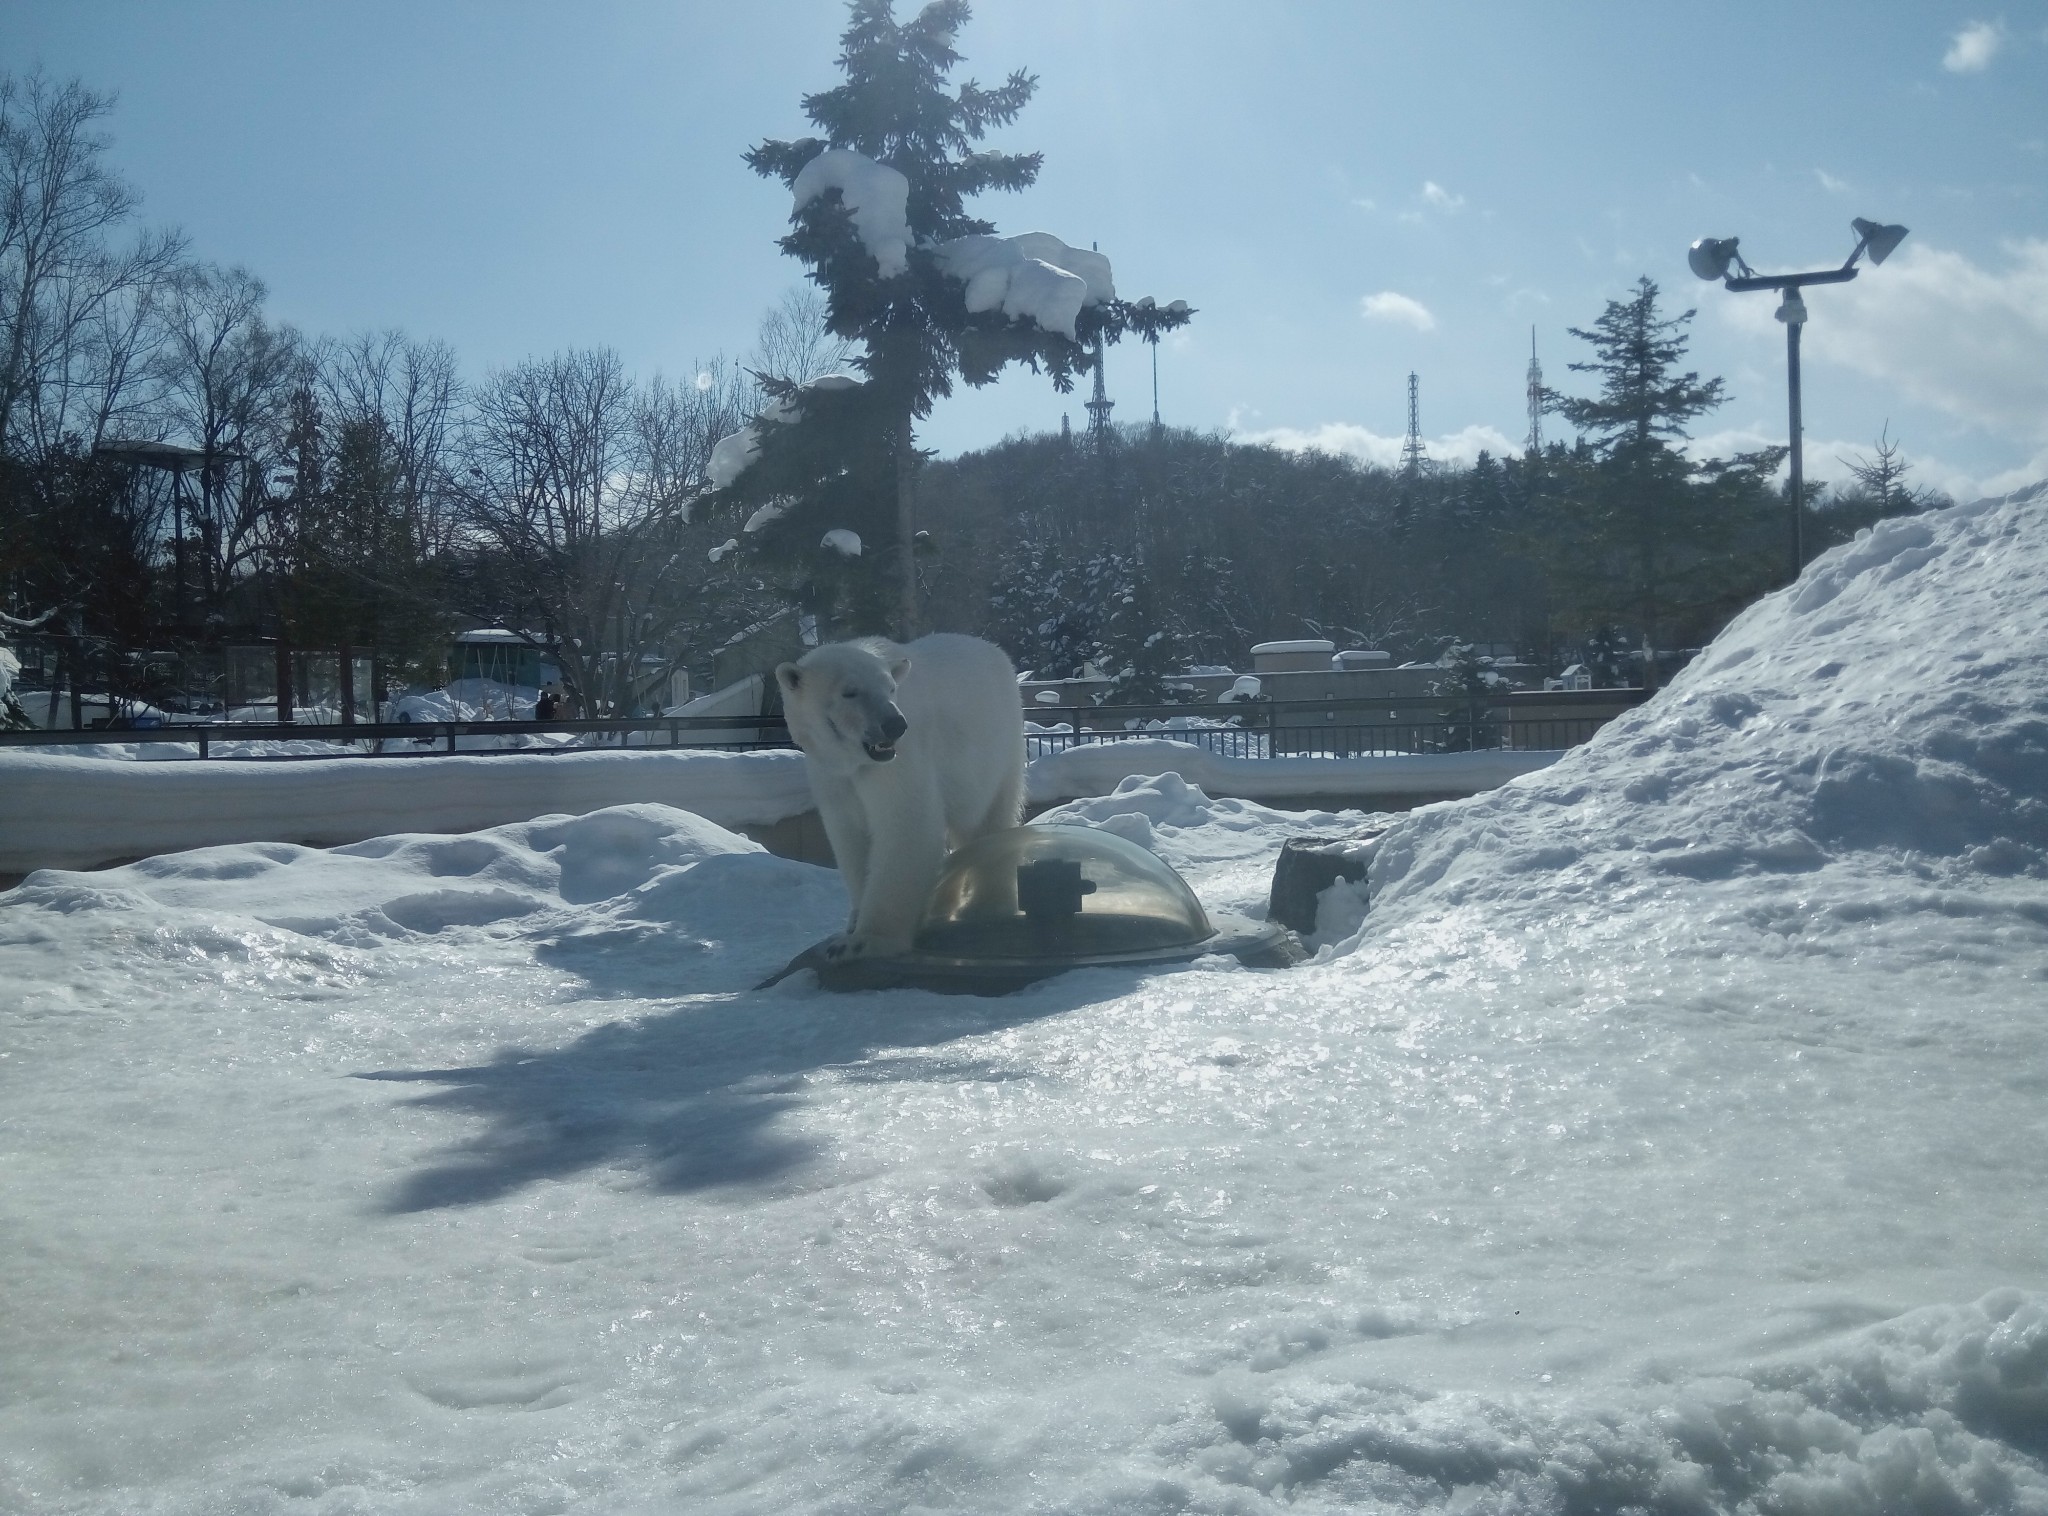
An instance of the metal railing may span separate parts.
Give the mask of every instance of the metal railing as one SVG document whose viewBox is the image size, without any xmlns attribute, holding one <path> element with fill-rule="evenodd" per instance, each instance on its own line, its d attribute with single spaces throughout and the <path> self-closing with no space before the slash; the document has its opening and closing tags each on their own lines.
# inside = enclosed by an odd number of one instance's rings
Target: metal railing
<svg viewBox="0 0 2048 1516">
<path fill-rule="evenodd" d="M 1260 758 L 1291 756 L 1392 756 L 1486 750 L 1557 750 L 1582 744 L 1609 721 L 1648 698 L 1646 691 L 1620 689 L 1591 692 L 1526 691 L 1475 698 L 1436 696 L 1351 697 L 1325 701 L 1253 701 L 1234 706 L 1146 706 L 1034 707 L 1027 709 L 1027 753 L 1031 758 L 1093 743 L 1160 737 L 1188 743 L 1225 757 Z"/>
<path fill-rule="evenodd" d="M 179 744 L 194 748 L 200 759 L 311 760 L 352 757 L 547 755 L 565 753 L 662 747 L 743 750 L 791 747 L 785 723 L 777 716 L 719 716 L 618 719 L 417 721 L 339 724 L 214 722 L 28 731 L 0 731 L 0 747 L 68 747 L 115 744 Z M 333 751 L 276 751 L 276 744 L 328 744 Z M 269 746 L 273 751 L 244 751 Z"/>
<path fill-rule="evenodd" d="M 1640 689 L 1590 692 L 1515 692 L 1481 698 L 1407 696 L 1315 701 L 1255 701 L 1234 705 L 1027 707 L 1027 757 L 1037 757 L 1082 745 L 1161 737 L 1233 758 L 1383 756 L 1491 750 L 1556 750 L 1581 744 L 1607 722 L 1648 697 Z M 183 744 L 201 759 L 280 761 L 359 756 L 392 757 L 536 755 L 658 748 L 733 751 L 791 747 L 786 725 L 779 716 L 708 716 L 547 721 L 473 720 L 333 724 L 224 722 L 0 732 L 0 747 L 60 748 L 109 744 Z"/>
</svg>

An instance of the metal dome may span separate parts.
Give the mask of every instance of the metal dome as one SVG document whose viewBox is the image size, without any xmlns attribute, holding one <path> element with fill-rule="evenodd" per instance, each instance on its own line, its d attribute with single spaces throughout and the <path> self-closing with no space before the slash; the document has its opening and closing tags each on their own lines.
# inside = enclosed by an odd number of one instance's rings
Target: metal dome
<svg viewBox="0 0 2048 1516">
<path fill-rule="evenodd" d="M 911 951 L 893 958 L 827 962 L 818 944 L 785 969 L 814 968 L 825 989 L 909 987 L 997 994 L 1075 967 L 1164 964 L 1226 952 L 1253 966 L 1283 967 L 1307 956 L 1296 937 L 1283 927 L 1221 913 L 1212 918 L 1180 875 L 1153 853 L 1113 833 L 1086 826 L 1050 824 L 1015 828 L 983 837 L 950 857 L 930 896 Z"/>
<path fill-rule="evenodd" d="M 1114 833 L 1073 825 L 1022 826 L 986 836 L 951 856 L 933 891 L 916 936 L 915 949 L 921 955 L 951 960 L 1111 959 L 1198 947 L 1214 935 L 1214 928 L 1189 886 L 1156 855 Z"/>
</svg>

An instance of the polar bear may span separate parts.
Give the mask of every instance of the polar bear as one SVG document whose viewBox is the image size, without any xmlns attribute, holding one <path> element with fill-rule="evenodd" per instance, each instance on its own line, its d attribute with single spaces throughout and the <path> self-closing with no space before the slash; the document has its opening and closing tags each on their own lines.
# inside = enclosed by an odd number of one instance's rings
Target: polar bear
<svg viewBox="0 0 2048 1516">
<path fill-rule="evenodd" d="M 852 906 L 846 932 L 824 949 L 828 960 L 906 952 L 948 850 L 1020 822 L 1024 790 L 1023 720 L 1015 670 L 1003 650 L 976 637 L 937 632 L 903 646 L 879 637 L 824 645 L 776 669 L 791 736 L 807 756 L 810 783 Z"/>
</svg>

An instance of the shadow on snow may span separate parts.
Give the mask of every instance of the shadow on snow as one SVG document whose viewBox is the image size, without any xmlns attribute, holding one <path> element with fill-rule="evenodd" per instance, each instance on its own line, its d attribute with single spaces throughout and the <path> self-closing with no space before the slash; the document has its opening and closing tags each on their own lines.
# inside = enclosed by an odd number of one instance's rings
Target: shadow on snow
<svg viewBox="0 0 2048 1516">
<path fill-rule="evenodd" d="M 485 1128 L 403 1182 L 381 1207 L 390 1214 L 489 1202 L 535 1183 L 598 1168 L 639 1168 L 655 1190 L 672 1193 L 773 1184 L 819 1157 L 815 1142 L 776 1131 L 778 1117 L 804 1102 L 813 1076 L 832 1070 L 847 1082 L 984 1081 L 1030 1077 L 980 1056 L 949 1057 L 946 1044 L 1068 1011 L 1121 992 L 1135 976 L 1083 970 L 996 1000 L 901 990 L 840 994 L 798 989 L 710 996 L 641 1019 L 608 1023 L 555 1050 L 508 1048 L 487 1064 L 462 1068 L 372 1071 L 355 1078 L 442 1086 L 413 1104 L 481 1119 Z"/>
</svg>

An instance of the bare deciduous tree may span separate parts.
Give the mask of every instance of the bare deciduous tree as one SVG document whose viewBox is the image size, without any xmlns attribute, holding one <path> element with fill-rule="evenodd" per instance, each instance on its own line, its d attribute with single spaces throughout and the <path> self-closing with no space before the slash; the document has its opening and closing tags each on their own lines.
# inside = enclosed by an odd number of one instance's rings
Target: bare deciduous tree
<svg viewBox="0 0 2048 1516">
<path fill-rule="evenodd" d="M 654 692 L 687 657 L 707 618 L 709 524 L 692 521 L 690 508 L 713 442 L 745 415 L 745 382 L 722 361 L 700 367 L 695 382 L 674 385 L 658 377 L 636 389 L 610 350 L 583 350 L 527 362 L 494 375 L 476 390 L 463 443 L 462 492 L 469 524 L 515 581 L 521 605 L 491 611 L 537 618 L 535 630 L 557 641 L 571 699 L 584 714 L 618 714 L 659 701 Z"/>
<path fill-rule="evenodd" d="M 417 553 L 426 558 L 450 547 L 454 530 L 452 477 L 454 433 L 463 396 L 453 349 L 439 340 L 417 341 L 393 329 L 323 343 L 315 354 L 321 389 L 330 416 L 338 424 L 378 421 L 394 452 L 393 462 Z"/>
<path fill-rule="evenodd" d="M 304 377 L 304 356 L 295 332 L 263 319 L 264 284 L 244 269 L 197 266 L 181 269 L 171 282 L 165 315 L 167 347 L 166 411 L 187 439 L 202 451 L 196 548 L 200 565 L 199 585 L 210 611 L 219 612 L 232 584 L 253 568 L 270 545 L 273 510 L 267 476 L 282 453 L 290 396 Z"/>
<path fill-rule="evenodd" d="M 184 241 L 173 231 L 147 231 L 123 249 L 109 241 L 136 208 L 137 197 L 103 162 L 108 141 L 93 126 L 112 109 L 112 96 L 88 90 L 79 80 L 58 85 L 38 72 L 22 80 L 0 75 L 0 449 L 40 459 L 68 433 L 91 445 L 134 405 L 156 329 L 150 318 L 154 292 L 180 262 Z"/>
<path fill-rule="evenodd" d="M 814 285 L 793 286 L 761 317 L 754 348 L 747 358 L 745 366 L 763 378 L 798 384 L 846 369 L 856 351 L 854 344 L 830 331 L 828 303 Z"/>
</svg>

